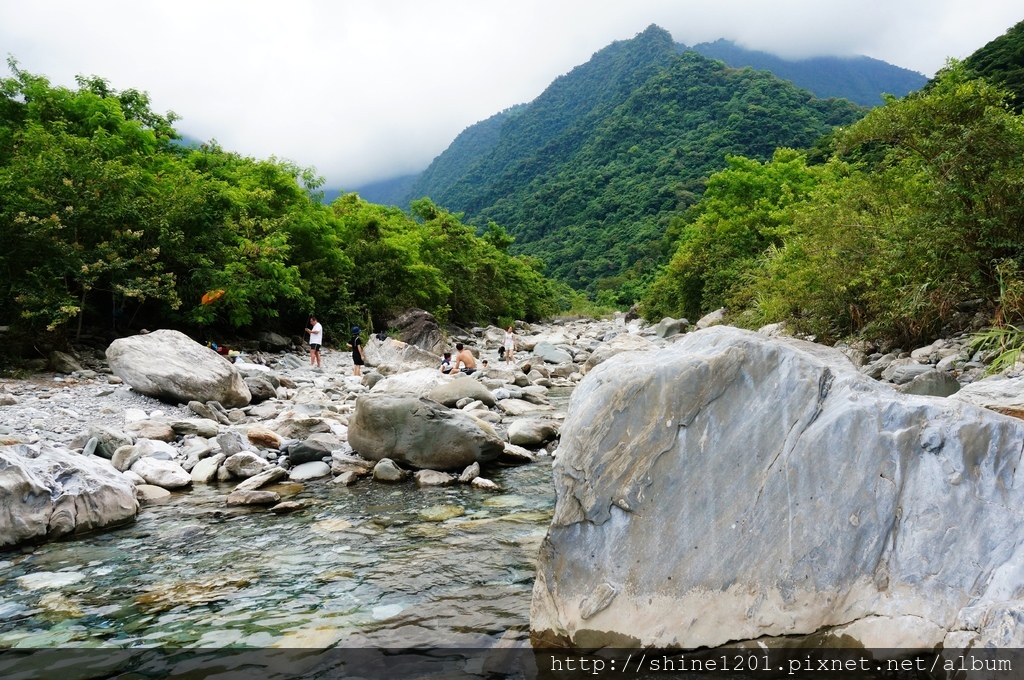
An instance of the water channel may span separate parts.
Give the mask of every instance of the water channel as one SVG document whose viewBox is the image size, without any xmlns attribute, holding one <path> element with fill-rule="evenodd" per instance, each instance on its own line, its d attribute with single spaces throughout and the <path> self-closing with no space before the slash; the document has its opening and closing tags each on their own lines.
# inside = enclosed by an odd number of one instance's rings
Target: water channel
<svg viewBox="0 0 1024 680">
<path fill-rule="evenodd" d="M 38 546 L 32 552 L 0 552 L 0 648 L 100 646 L 247 647 L 323 647 L 492 646 L 497 640 L 528 637 L 529 606 L 537 549 L 549 522 L 553 506 L 550 458 L 531 465 L 493 470 L 488 475 L 504 489 L 500 495 L 466 486 L 422 490 L 411 483 L 388 485 L 365 480 L 349 488 L 326 482 L 272 486 L 285 497 L 306 502 L 305 512 L 280 517 L 266 511 L 237 511 L 224 505 L 225 488 L 199 486 L 162 505 L 144 507 L 133 525 L 96 535 Z"/>
</svg>

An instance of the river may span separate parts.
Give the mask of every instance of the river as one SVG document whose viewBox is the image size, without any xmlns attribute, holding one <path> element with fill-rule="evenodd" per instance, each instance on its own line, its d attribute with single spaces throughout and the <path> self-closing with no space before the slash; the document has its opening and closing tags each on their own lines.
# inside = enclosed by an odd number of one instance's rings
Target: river
<svg viewBox="0 0 1024 680">
<path fill-rule="evenodd" d="M 498 640 L 528 637 L 529 607 L 537 550 L 551 517 L 553 504 L 550 458 L 531 465 L 493 470 L 488 475 L 504 489 L 500 495 L 466 486 L 425 490 L 408 483 L 393 486 L 365 480 L 349 488 L 325 482 L 273 486 L 283 497 L 306 502 L 305 512 L 283 516 L 224 507 L 225 489 L 204 486 L 173 496 L 167 504 L 145 507 L 133 525 L 100 534 L 38 546 L 29 553 L 0 552 L 0 648 L 92 646 L 257 647 L 323 647 L 490 646 Z"/>
</svg>

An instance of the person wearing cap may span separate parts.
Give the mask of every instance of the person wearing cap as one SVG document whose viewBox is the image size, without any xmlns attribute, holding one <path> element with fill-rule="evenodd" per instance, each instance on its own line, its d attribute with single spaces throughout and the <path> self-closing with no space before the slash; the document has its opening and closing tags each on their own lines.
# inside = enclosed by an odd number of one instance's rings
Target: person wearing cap
<svg viewBox="0 0 1024 680">
<path fill-rule="evenodd" d="M 361 368 L 364 364 L 364 357 L 362 347 L 362 341 L 360 335 L 360 328 L 354 325 L 351 330 L 352 338 L 349 344 L 352 349 L 352 358 L 353 362 L 354 376 L 361 376 Z"/>
<path fill-rule="evenodd" d="M 309 321 L 310 327 L 306 328 L 305 332 L 310 335 L 309 341 L 310 351 L 310 365 L 321 369 L 321 355 L 320 351 L 323 340 L 323 331 L 322 326 L 318 321 L 316 316 L 311 316 Z"/>
</svg>

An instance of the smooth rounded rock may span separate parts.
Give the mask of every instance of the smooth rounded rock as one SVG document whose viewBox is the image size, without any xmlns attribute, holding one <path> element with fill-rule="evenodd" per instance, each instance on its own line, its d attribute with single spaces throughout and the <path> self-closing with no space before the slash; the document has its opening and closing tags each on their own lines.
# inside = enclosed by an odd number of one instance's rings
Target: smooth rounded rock
<svg viewBox="0 0 1024 680">
<path fill-rule="evenodd" d="M 211 349 L 200 344 L 178 331 L 162 329 L 147 334 L 115 339 L 106 349 L 106 358 L 115 375 L 121 378 L 135 390 L 143 394 L 174 403 L 218 401 L 228 408 L 243 406 L 249 403 L 251 395 L 240 373 L 227 361 Z"/>
</svg>

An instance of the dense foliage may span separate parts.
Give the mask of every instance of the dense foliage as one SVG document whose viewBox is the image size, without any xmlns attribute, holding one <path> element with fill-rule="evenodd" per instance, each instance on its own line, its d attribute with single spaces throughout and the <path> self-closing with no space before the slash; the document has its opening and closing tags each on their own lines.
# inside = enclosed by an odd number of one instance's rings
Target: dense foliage
<svg viewBox="0 0 1024 680">
<path fill-rule="evenodd" d="M 527 108 L 504 121 L 497 144 L 463 176 L 429 195 L 439 204 L 463 212 L 473 224 L 501 223 L 516 239 L 514 251 L 543 259 L 553 276 L 607 304 L 628 304 L 635 300 L 665 256 L 658 247 L 670 221 L 700 198 L 707 176 L 724 167 L 726 155 L 742 155 L 766 161 L 778 147 L 808 147 L 835 125 L 846 124 L 862 116 L 864 111 L 846 101 L 820 100 L 766 72 L 736 71 L 690 51 L 681 55 L 668 32 L 653 26 L 631 40 L 616 42 L 595 54 L 592 59 L 556 81 Z M 439 168 L 448 151 L 434 162 Z"/>
<path fill-rule="evenodd" d="M 497 227 L 480 239 L 456 217 L 424 200 L 412 215 L 364 202 L 354 195 L 340 197 L 331 208 L 321 203 L 316 174 L 286 161 L 248 159 L 209 143 L 197 148 L 178 145 L 173 116 L 152 113 L 147 96 L 135 90 L 114 91 L 100 78 L 80 78 L 77 90 L 52 86 L 45 78 L 24 72 L 11 61 L 11 77 L 0 80 L 0 320 L 23 331 L 58 330 L 90 320 L 109 325 L 113 317 L 192 329 L 295 328 L 314 310 L 330 327 L 371 319 L 378 328 L 394 313 L 413 303 L 456 323 L 535 318 L 554 311 L 556 289 L 538 273 L 541 265 L 530 259 L 509 256 L 510 238 Z"/>
<path fill-rule="evenodd" d="M 1002 36 L 990 42 L 967 58 L 964 62 L 964 66 L 973 76 L 985 78 L 1009 91 L 1011 102 L 1018 113 L 1024 111 L 1024 20 L 1011 28 Z"/>
<path fill-rule="evenodd" d="M 649 316 L 672 313 L 696 315 L 726 303 L 740 323 L 752 326 L 782 320 L 826 338 L 858 331 L 902 342 L 933 338 L 966 299 L 1007 300 L 1006 290 L 1020 290 L 1024 258 L 1024 123 L 1004 102 L 1005 93 L 983 80 L 972 80 L 963 65 L 950 65 L 926 91 L 888 102 L 834 137 L 837 151 L 824 168 L 806 168 L 788 151 L 763 166 L 746 159 L 731 159 L 729 169 L 711 179 L 708 194 L 680 231 L 676 254 L 647 295 Z M 1018 298 L 1015 315 L 1024 312 Z"/>
<path fill-rule="evenodd" d="M 883 92 L 901 97 L 923 87 L 928 80 L 922 74 L 865 56 L 847 57 L 823 56 L 794 60 L 786 59 L 767 53 L 743 48 L 730 41 L 722 39 L 711 43 L 700 43 L 688 48 L 708 58 L 721 60 L 732 68 L 750 67 L 759 70 L 768 70 L 777 77 L 789 81 L 821 98 L 844 98 L 863 106 L 876 106 L 883 103 Z"/>
<path fill-rule="evenodd" d="M 631 303 L 644 279 L 662 260 L 657 246 L 670 219 L 697 200 L 709 175 L 725 166 L 726 155 L 744 155 L 764 160 L 771 157 L 777 147 L 807 147 L 835 125 L 850 123 L 863 112 L 842 100 L 821 101 L 765 72 L 736 71 L 692 53 L 684 54 L 632 92 L 628 99 L 591 130 L 579 150 L 563 158 L 550 171 L 537 173 L 522 183 L 509 182 L 500 192 L 503 196 L 479 215 L 505 225 L 517 238 L 521 251 L 546 259 L 553 275 L 577 288 L 614 294 L 614 302 Z"/>
</svg>

